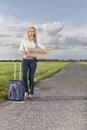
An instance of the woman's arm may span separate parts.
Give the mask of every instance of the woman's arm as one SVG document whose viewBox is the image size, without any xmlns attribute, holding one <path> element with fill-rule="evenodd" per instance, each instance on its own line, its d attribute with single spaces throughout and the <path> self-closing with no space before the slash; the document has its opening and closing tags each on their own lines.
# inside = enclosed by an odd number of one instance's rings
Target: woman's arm
<svg viewBox="0 0 87 130">
<path fill-rule="evenodd" d="M 32 57 L 28 55 L 29 54 L 22 52 L 24 51 L 19 50 L 19 54 L 23 56 L 23 57 L 27 59 L 32 58 Z"/>
<path fill-rule="evenodd" d="M 55 45 L 53 46 L 45 49 L 48 51 L 58 48 L 58 45 Z"/>
</svg>

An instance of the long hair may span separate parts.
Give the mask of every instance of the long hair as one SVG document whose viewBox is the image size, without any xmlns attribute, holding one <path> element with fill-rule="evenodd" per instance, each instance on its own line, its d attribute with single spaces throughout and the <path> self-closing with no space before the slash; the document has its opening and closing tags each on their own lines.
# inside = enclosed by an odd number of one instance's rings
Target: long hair
<svg viewBox="0 0 87 130">
<path fill-rule="evenodd" d="M 37 38 L 36 31 L 35 27 L 31 26 L 29 27 L 28 27 L 26 36 L 26 40 L 30 40 L 29 31 L 29 29 L 34 29 L 35 34 L 33 36 L 33 40 L 36 46 L 37 46 Z"/>
</svg>

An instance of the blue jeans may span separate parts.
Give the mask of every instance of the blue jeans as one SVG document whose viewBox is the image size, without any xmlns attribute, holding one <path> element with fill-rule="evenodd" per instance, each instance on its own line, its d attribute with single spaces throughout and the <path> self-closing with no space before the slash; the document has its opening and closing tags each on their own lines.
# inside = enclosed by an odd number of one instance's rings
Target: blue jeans
<svg viewBox="0 0 87 130">
<path fill-rule="evenodd" d="M 35 59 L 23 59 L 22 64 L 22 77 L 25 88 L 25 92 L 29 92 L 32 96 L 34 93 L 34 76 L 37 64 L 37 60 Z M 30 93 L 28 90 L 28 79 L 30 83 Z M 29 77 L 27 77 L 28 71 L 29 73 Z"/>
</svg>

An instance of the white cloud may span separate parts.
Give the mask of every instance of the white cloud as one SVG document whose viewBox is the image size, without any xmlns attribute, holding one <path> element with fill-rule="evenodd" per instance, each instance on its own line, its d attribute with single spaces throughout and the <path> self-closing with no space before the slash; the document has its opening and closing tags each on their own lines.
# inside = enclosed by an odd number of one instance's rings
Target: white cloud
<svg viewBox="0 0 87 130">
<path fill-rule="evenodd" d="M 59 22 L 52 22 L 54 23 L 50 23 L 44 24 L 40 26 L 43 30 L 44 31 L 48 33 L 48 34 L 52 33 L 52 34 L 56 32 L 56 33 L 60 31 L 62 28 L 63 27 L 61 23 Z"/>
<path fill-rule="evenodd" d="M 36 25 L 38 32 L 38 38 L 40 42 L 44 44 L 47 43 L 47 44 L 51 43 L 58 42 L 59 37 L 60 37 L 62 36 L 58 33 L 62 30 L 63 26 L 62 23 L 58 22 L 54 22 L 52 23 L 48 23 L 37 26 Z"/>
<path fill-rule="evenodd" d="M 86 51 L 87 43 L 87 25 L 83 26 L 85 25 L 79 27 L 74 25 L 70 23 L 66 24 L 67 23 L 54 22 L 53 23 L 49 23 L 37 26 L 39 40 L 42 44 L 47 45 L 55 44 L 59 44 L 59 50 L 65 50 L 78 51 L 82 52 L 80 51 L 84 51 L 84 48 Z"/>
<path fill-rule="evenodd" d="M 80 26 L 76 26 L 72 24 L 64 24 L 64 27 L 62 31 L 62 35 L 70 37 L 81 36 L 87 36 L 86 33 L 87 35 L 87 28 L 86 30 L 87 26 L 87 25 Z"/>
<path fill-rule="evenodd" d="M 67 47 L 72 49 L 73 51 L 76 50 L 81 50 L 79 51 L 84 50 L 85 46 L 87 46 L 87 28 L 86 30 L 87 26 L 87 25 L 79 26 L 79 27 L 72 24 L 65 24 L 62 31 L 59 33 L 63 36 L 60 38 L 60 43 L 65 46 L 67 46 Z"/>
<path fill-rule="evenodd" d="M 7 15 L 7 17 L 2 17 L 4 16 L 0 15 L 0 45 L 6 45 L 10 46 L 8 45 L 16 46 L 13 44 L 17 44 L 18 45 L 21 41 L 23 37 L 25 32 L 26 32 L 26 26 L 30 24 L 29 22 L 19 20 L 11 17 L 10 19 Z"/>
</svg>

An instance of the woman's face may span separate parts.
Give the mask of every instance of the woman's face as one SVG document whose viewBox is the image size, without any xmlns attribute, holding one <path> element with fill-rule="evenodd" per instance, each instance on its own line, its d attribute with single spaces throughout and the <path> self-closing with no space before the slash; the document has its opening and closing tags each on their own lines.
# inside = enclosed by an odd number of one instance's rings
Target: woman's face
<svg viewBox="0 0 87 130">
<path fill-rule="evenodd" d="M 35 32 L 36 31 L 32 28 L 29 28 L 28 31 L 30 37 L 34 36 Z"/>
</svg>

